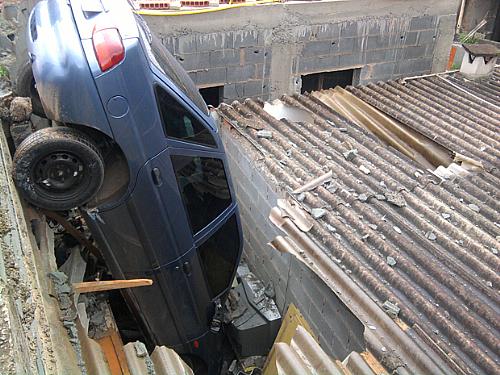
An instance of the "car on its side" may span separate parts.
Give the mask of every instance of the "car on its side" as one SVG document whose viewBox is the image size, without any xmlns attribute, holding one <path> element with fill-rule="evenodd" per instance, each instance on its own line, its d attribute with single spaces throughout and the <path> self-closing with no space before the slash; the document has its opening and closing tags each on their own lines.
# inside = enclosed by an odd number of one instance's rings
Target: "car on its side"
<svg viewBox="0 0 500 375">
<path fill-rule="evenodd" d="M 188 75 L 148 28 L 126 0 L 42 0 L 32 10 L 27 27 L 31 76 L 21 79 L 31 84 L 33 107 L 50 119 L 53 126 L 38 130 L 26 138 L 16 150 L 13 162 L 13 178 L 22 196 L 33 205 L 50 211 L 63 211 L 76 207 L 80 208 L 110 270 L 115 279 L 151 278 L 153 286 L 125 290 L 123 294 L 150 345 L 167 345 L 182 354 L 196 356 L 204 360 L 211 373 L 215 373 L 220 361 L 222 306 L 232 283 L 241 254 L 242 244 L 239 216 L 222 143 L 215 125 L 201 96 Z"/>
</svg>

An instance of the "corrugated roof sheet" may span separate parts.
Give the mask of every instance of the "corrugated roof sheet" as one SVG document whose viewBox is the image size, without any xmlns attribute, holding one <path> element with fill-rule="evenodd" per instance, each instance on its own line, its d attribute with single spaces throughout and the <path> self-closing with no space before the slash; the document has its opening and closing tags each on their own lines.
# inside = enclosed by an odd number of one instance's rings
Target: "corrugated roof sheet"
<svg viewBox="0 0 500 375">
<path fill-rule="evenodd" d="M 500 165 L 500 66 L 495 71 L 489 78 L 478 81 L 468 80 L 458 73 L 438 75 L 396 81 L 382 82 L 365 86 L 352 87 L 348 88 L 352 93 L 383 112 L 443 145 L 451 150 L 484 162 L 488 170 L 496 169 L 496 174 Z"/>
<path fill-rule="evenodd" d="M 361 97 L 375 98 L 365 93 L 382 92 L 386 95 L 372 99 L 373 104 L 381 103 L 390 110 L 392 116 L 424 129 L 430 134 L 435 131 L 442 142 L 489 163 L 489 170 L 450 181 L 442 182 L 396 151 L 385 146 L 367 131 L 348 121 L 314 98 L 304 95 L 295 97 L 283 96 L 282 101 L 295 113 L 287 119 L 287 110 L 275 117 L 264 110 L 264 103 L 250 100 L 220 107 L 219 111 L 264 157 L 258 165 L 272 175 L 277 185 L 290 192 L 331 170 L 334 178 L 325 184 L 295 197 L 305 209 L 324 208 L 326 213 L 318 218 L 308 235 L 327 250 L 328 255 L 381 307 L 386 300 L 396 304 L 401 308 L 399 316 L 411 329 L 411 335 L 416 335 L 447 361 L 448 366 L 459 374 L 491 374 L 499 372 L 499 260 L 500 216 L 498 164 L 498 138 L 499 108 L 468 97 L 440 78 L 431 77 L 408 81 L 403 85 L 393 82 L 356 88 L 354 92 Z M 272 138 L 263 137 L 259 127 L 272 131 Z M 432 88 L 440 94 L 428 100 Z M 416 98 L 426 102 L 423 106 Z M 302 110 L 303 116 L 296 116 Z"/>
</svg>

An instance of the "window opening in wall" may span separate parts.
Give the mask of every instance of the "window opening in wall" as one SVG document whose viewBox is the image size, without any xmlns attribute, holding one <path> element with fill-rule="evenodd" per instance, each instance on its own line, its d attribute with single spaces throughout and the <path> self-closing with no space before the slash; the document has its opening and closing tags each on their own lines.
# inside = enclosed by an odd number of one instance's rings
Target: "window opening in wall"
<svg viewBox="0 0 500 375">
<path fill-rule="evenodd" d="M 207 105 L 210 105 L 214 107 L 217 107 L 222 103 L 224 86 L 216 86 L 212 87 L 202 88 L 199 91 L 205 101 Z"/>
<path fill-rule="evenodd" d="M 301 93 L 315 91 L 332 88 L 338 86 L 345 88 L 346 86 L 355 84 L 358 82 L 360 69 L 350 69 L 346 70 L 342 70 L 330 72 L 326 72 L 304 75 L 301 77 L 302 83 Z"/>
</svg>

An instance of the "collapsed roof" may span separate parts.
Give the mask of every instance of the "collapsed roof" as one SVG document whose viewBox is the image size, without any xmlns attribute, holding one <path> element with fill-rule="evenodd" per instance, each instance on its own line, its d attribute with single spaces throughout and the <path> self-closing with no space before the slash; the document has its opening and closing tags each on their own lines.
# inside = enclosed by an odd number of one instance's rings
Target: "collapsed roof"
<svg viewBox="0 0 500 375">
<path fill-rule="evenodd" d="M 237 131 L 239 141 L 254 149 L 252 157 L 288 199 L 308 213 L 313 223 L 307 234 L 344 273 L 382 310 L 395 305 L 398 309 L 394 319 L 404 334 L 428 346 L 428 350 L 441 358 L 452 372 L 464 374 L 490 374 L 498 372 L 499 350 L 499 265 L 500 213 L 499 193 L 500 93 L 498 68 L 491 79 L 479 82 L 468 81 L 456 73 L 347 88 L 352 94 L 375 107 L 391 120 L 408 127 L 445 148 L 459 167 L 465 161 L 478 167 L 464 173 L 443 175 L 385 144 L 369 131 L 338 113 L 323 95 L 316 93 L 294 96 L 283 96 L 279 102 L 269 103 L 249 100 L 219 107 L 218 112 L 226 125 Z"/>
</svg>

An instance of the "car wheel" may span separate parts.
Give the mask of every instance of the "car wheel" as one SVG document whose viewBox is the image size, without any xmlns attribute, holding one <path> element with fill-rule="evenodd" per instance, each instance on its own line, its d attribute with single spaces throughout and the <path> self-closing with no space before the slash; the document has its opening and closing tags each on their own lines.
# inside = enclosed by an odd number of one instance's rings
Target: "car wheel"
<svg viewBox="0 0 500 375">
<path fill-rule="evenodd" d="M 46 115 L 43 108 L 36 86 L 32 71 L 31 64 L 28 60 L 19 68 L 17 75 L 16 88 L 16 95 L 24 97 L 29 97 L 31 100 L 32 108 L 32 112 L 36 115 L 46 118 Z"/>
<path fill-rule="evenodd" d="M 65 127 L 54 127 L 41 129 L 30 135 L 21 143 L 15 153 L 13 161 L 13 179 L 21 194 L 27 201 L 38 207 L 55 211 L 66 210 L 83 205 L 92 199 L 101 187 L 104 176 L 104 163 L 101 154 L 91 138 L 77 130 Z"/>
</svg>

